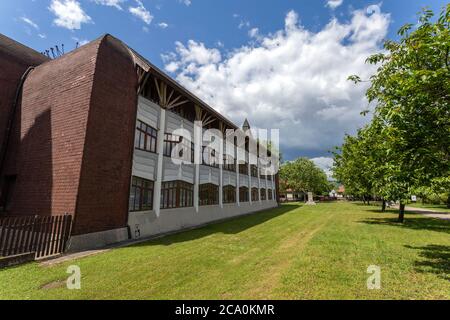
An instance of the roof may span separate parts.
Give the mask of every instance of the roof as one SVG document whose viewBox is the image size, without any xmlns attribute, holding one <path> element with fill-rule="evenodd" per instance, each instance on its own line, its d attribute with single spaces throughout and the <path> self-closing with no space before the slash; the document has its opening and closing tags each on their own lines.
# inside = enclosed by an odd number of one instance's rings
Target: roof
<svg viewBox="0 0 450 320">
<path fill-rule="evenodd" d="M 115 38 L 122 42 L 129 50 L 134 59 L 136 64 L 140 66 L 141 68 L 147 72 L 152 71 L 157 75 L 169 83 L 182 93 L 186 95 L 191 99 L 197 104 L 205 109 L 218 118 L 225 122 L 226 124 L 234 129 L 238 129 L 238 126 L 236 125 L 230 120 L 221 114 L 212 107 L 198 97 L 194 94 L 186 89 L 179 83 L 164 72 L 146 59 L 132 48 L 119 39 Z M 114 36 L 108 35 L 114 38 Z"/>
<path fill-rule="evenodd" d="M 28 66 L 33 65 L 38 65 L 51 59 L 42 54 L 4 35 L 0 33 L 0 53 L 10 56 L 13 59 L 20 63 Z"/>
</svg>

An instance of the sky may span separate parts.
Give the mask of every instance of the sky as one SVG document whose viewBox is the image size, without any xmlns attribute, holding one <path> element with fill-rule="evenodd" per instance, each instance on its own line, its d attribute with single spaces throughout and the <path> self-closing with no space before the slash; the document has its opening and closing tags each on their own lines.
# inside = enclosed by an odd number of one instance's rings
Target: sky
<svg viewBox="0 0 450 320">
<path fill-rule="evenodd" d="M 368 84 L 357 86 L 347 80 L 349 75 L 356 74 L 367 80 L 376 68 L 364 63 L 367 57 L 381 50 L 384 39 L 397 39 L 397 31 L 404 23 L 417 23 L 417 13 L 426 5 L 437 13 L 448 1 L 441 0 L 389 0 L 379 1 L 345 0 L 93 0 L 0 0 L 0 32 L 40 52 L 63 43 L 67 52 L 108 32 L 118 37 L 238 125 L 248 118 L 252 128 L 280 129 L 280 147 L 284 160 L 292 160 L 301 156 L 311 158 L 320 167 L 329 172 L 332 161 L 329 151 L 341 143 L 345 134 L 351 134 L 370 120 L 370 116 L 360 116 L 361 111 L 370 108 L 364 95 Z"/>
</svg>

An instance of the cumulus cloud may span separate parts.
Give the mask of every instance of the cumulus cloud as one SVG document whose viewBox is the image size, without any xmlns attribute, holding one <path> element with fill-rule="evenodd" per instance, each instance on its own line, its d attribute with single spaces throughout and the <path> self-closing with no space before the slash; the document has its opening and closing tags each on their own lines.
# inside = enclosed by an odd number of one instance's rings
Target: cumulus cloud
<svg viewBox="0 0 450 320">
<path fill-rule="evenodd" d="M 332 178 L 332 169 L 331 171 L 333 164 L 333 158 L 327 157 L 317 157 L 311 159 L 314 163 L 314 164 L 325 172 L 329 180 L 330 179 Z"/>
<path fill-rule="evenodd" d="M 36 29 L 37 30 L 39 30 L 39 26 L 30 19 L 24 16 L 23 16 L 19 19 L 21 20 L 30 26 Z"/>
<path fill-rule="evenodd" d="M 58 26 L 71 30 L 77 29 L 81 29 L 81 23 L 88 23 L 92 22 L 92 20 L 81 7 L 80 3 L 75 0 L 52 0 L 49 9 L 56 17 L 56 19 L 52 21 Z"/>
<path fill-rule="evenodd" d="M 256 42 L 252 39 L 249 44 L 233 50 L 223 56 L 218 48 L 207 48 L 204 44 L 191 40 L 185 45 L 177 41 L 175 51 L 163 56 L 166 70 L 173 73 L 178 81 L 237 123 L 241 123 L 247 117 L 252 126 L 263 128 L 280 128 L 280 140 L 282 152 L 295 149 L 296 155 L 323 156 L 334 146 L 340 144 L 345 133 L 352 133 L 369 119 L 360 116 L 360 112 L 368 107 L 365 92 L 367 85 L 356 86 L 346 79 L 352 74 L 357 74 L 364 78 L 368 78 L 375 72 L 376 67 L 364 64 L 368 56 L 381 50 L 381 43 L 387 32 L 391 16 L 380 11 L 369 14 L 362 10 L 355 10 L 348 22 L 341 22 L 334 18 L 318 32 L 311 32 L 300 25 L 297 13 L 291 10 L 286 16 L 284 29 L 265 35 L 260 35 Z M 289 151 L 288 158 L 293 154 Z"/>
<path fill-rule="evenodd" d="M 88 16 L 82 8 L 79 2 L 75 0 L 52 0 L 49 9 L 56 17 L 56 19 L 54 19 L 54 23 L 58 26 L 69 29 L 69 30 L 80 29 L 82 23 L 88 23 L 92 22 L 91 16 Z"/>
<path fill-rule="evenodd" d="M 93 1 L 97 4 L 102 5 L 114 7 L 118 9 L 119 10 L 123 10 L 122 6 L 121 8 L 121 3 L 125 2 L 127 0 L 90 0 Z"/>
<path fill-rule="evenodd" d="M 130 6 L 129 8 L 129 12 L 133 15 L 137 17 L 147 24 L 150 24 L 153 19 L 153 17 L 149 11 L 145 8 L 141 0 L 135 0 L 136 4 L 136 6 Z"/>
<path fill-rule="evenodd" d="M 179 0 L 179 2 L 187 6 L 190 6 L 192 2 L 190 1 L 192 0 Z"/>
<path fill-rule="evenodd" d="M 333 9 L 333 10 L 342 5 L 343 1 L 344 0 L 328 0 L 326 6 L 327 6 L 332 9 Z"/>
<path fill-rule="evenodd" d="M 169 25 L 167 24 L 168 23 L 162 22 L 158 24 L 159 27 L 163 29 L 167 28 Z"/>
</svg>

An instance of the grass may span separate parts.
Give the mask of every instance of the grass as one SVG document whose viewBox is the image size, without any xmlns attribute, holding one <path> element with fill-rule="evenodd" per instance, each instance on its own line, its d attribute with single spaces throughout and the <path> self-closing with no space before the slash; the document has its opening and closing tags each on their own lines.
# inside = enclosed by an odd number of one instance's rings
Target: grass
<svg viewBox="0 0 450 320">
<path fill-rule="evenodd" d="M 264 299 L 268 298 L 279 299 L 450 299 L 450 221 L 429 218 L 416 214 L 407 214 L 404 226 L 396 223 L 396 214 L 392 212 L 382 213 L 375 207 L 349 203 L 327 203 L 314 206 L 305 206 L 290 203 L 279 208 L 124 248 L 115 249 L 101 254 L 45 268 L 36 263 L 0 270 L 0 299 Z M 69 290 L 65 288 L 66 270 L 71 263 L 81 267 L 82 279 L 81 290 Z M 381 290 L 368 290 L 366 285 L 368 265 L 377 265 L 381 267 Z"/>
<path fill-rule="evenodd" d="M 418 202 L 414 203 L 411 203 L 406 206 L 408 207 L 428 209 L 436 211 L 445 212 L 450 213 L 450 209 L 449 207 L 448 209 L 446 204 L 425 204 Z"/>
</svg>

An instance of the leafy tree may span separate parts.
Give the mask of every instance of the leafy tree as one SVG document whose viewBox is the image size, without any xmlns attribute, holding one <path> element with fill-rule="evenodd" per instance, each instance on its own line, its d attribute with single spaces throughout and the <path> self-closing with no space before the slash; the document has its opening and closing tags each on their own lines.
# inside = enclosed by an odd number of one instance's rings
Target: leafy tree
<svg viewBox="0 0 450 320">
<path fill-rule="evenodd" d="M 287 189 L 291 189 L 298 192 L 312 192 L 316 194 L 322 194 L 331 190 L 327 177 L 324 171 L 316 166 L 312 161 L 306 158 L 299 158 L 294 161 L 288 162 L 281 166 L 280 171 L 281 188 L 285 190 Z"/>
<path fill-rule="evenodd" d="M 385 52 L 368 57 L 368 63 L 379 65 L 377 72 L 371 79 L 371 85 L 367 92 L 368 101 L 376 103 L 374 118 L 378 122 L 381 141 L 378 148 L 385 157 L 384 162 L 379 164 L 382 169 L 382 183 L 378 189 L 387 199 L 395 199 L 400 201 L 399 221 L 403 222 L 405 202 L 415 190 L 421 187 L 428 187 L 448 190 L 450 173 L 450 3 L 443 10 L 438 19 L 433 23 L 433 12 L 425 9 L 420 17 L 419 24 L 414 31 L 412 24 L 408 24 L 399 29 L 400 41 L 385 41 Z M 357 83 L 362 81 L 357 75 L 349 78 Z"/>
</svg>

